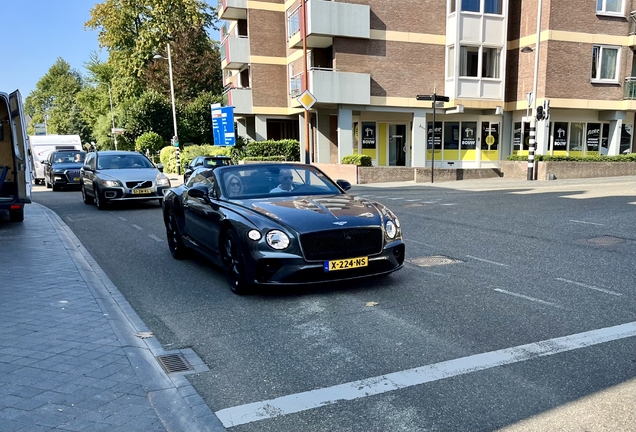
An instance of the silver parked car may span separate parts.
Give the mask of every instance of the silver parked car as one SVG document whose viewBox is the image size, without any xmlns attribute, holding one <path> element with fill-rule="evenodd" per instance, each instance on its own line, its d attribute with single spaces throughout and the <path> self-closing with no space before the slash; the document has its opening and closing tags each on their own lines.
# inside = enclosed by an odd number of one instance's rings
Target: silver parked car
<svg viewBox="0 0 636 432">
<path fill-rule="evenodd" d="M 85 162 L 80 172 L 82 196 L 85 203 L 90 204 L 94 202 L 101 211 L 109 202 L 137 200 L 158 200 L 161 206 L 164 192 L 171 187 L 168 177 L 163 172 L 163 165 L 159 163 L 156 167 L 144 154 L 128 151 L 95 151 L 87 154 Z"/>
</svg>

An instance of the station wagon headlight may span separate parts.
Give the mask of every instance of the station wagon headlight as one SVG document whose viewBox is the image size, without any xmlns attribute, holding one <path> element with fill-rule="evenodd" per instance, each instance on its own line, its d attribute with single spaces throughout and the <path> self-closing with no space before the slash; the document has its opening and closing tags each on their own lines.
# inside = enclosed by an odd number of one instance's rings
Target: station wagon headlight
<svg viewBox="0 0 636 432">
<path fill-rule="evenodd" d="M 168 178 L 164 175 L 161 175 L 161 174 L 157 176 L 156 181 L 156 185 L 159 186 L 166 187 L 170 187 L 170 182 Z"/>
<path fill-rule="evenodd" d="M 385 225 L 385 229 L 388 237 L 392 239 L 395 238 L 395 237 L 397 233 L 397 229 L 396 225 L 393 221 L 389 220 L 388 220 Z"/>
<path fill-rule="evenodd" d="M 123 187 L 120 181 L 116 180 L 105 180 L 103 179 L 98 182 L 103 186 L 108 187 Z"/>
<path fill-rule="evenodd" d="M 288 236 L 283 232 L 279 230 L 272 230 L 267 233 L 266 238 L 267 244 L 274 249 L 278 250 L 282 250 L 287 248 L 290 244 L 290 240 Z"/>
</svg>

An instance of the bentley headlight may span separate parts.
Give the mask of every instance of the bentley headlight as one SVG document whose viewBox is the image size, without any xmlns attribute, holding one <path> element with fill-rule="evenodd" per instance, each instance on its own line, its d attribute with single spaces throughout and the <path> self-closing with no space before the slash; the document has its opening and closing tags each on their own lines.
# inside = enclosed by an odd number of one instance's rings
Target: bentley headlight
<svg viewBox="0 0 636 432">
<path fill-rule="evenodd" d="M 397 217 L 395 219 L 394 217 L 395 226 L 396 224 L 397 228 L 400 228 L 400 223 Z"/>
<path fill-rule="evenodd" d="M 388 220 L 385 225 L 386 232 L 388 237 L 392 239 L 395 238 L 395 237 L 397 233 L 397 229 L 396 225 L 393 221 L 389 220 Z"/>
<path fill-rule="evenodd" d="M 156 179 L 156 185 L 162 187 L 170 187 L 170 180 L 165 175 L 161 174 L 159 174 Z"/>
<path fill-rule="evenodd" d="M 267 244 L 274 249 L 278 250 L 282 250 L 287 248 L 290 244 L 290 240 L 288 236 L 283 232 L 279 230 L 272 230 L 267 233 L 266 238 Z"/>
<path fill-rule="evenodd" d="M 108 187 L 123 187 L 120 181 L 116 180 L 107 180 L 103 179 L 98 182 L 103 186 Z"/>
</svg>

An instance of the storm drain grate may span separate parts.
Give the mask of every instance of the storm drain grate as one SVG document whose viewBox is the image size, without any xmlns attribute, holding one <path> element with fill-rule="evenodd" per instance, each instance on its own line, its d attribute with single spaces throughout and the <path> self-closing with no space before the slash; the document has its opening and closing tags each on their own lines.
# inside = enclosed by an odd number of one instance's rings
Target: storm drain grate
<svg viewBox="0 0 636 432">
<path fill-rule="evenodd" d="M 432 256 L 415 258 L 407 259 L 406 261 L 415 265 L 422 267 L 427 267 L 445 265 L 460 263 L 464 262 L 463 261 L 445 256 L 437 255 L 439 256 Z"/>
<path fill-rule="evenodd" d="M 169 355 L 164 355 L 156 357 L 159 362 L 166 373 L 171 373 L 191 371 L 194 370 L 187 360 L 180 354 L 173 354 Z"/>
<path fill-rule="evenodd" d="M 602 236 L 598 237 L 587 239 L 587 242 L 590 243 L 598 245 L 612 245 L 616 244 L 623 243 L 626 241 L 625 239 L 611 236 Z"/>
</svg>

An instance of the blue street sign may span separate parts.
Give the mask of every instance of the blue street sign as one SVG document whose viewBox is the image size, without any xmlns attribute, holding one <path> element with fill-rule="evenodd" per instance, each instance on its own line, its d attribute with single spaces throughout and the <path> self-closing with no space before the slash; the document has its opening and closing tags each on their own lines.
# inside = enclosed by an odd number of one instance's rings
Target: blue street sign
<svg viewBox="0 0 636 432">
<path fill-rule="evenodd" d="M 220 107 L 212 105 L 211 108 L 212 121 L 214 140 L 214 145 L 219 146 L 234 146 L 236 142 L 235 137 L 234 120 L 233 107 L 231 106 Z"/>
</svg>

